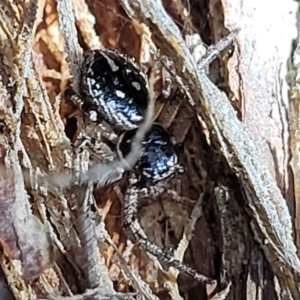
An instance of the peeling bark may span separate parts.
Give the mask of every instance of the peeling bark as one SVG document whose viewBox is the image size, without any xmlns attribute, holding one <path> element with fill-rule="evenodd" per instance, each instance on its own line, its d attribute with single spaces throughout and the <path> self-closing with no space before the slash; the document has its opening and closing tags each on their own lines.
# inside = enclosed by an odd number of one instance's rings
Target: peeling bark
<svg viewBox="0 0 300 300">
<path fill-rule="evenodd" d="M 273 300 L 300 299 L 300 263 L 298 258 L 300 246 L 300 197 L 299 36 L 299 5 L 296 1 L 204 0 L 181 1 L 123 0 L 117 1 L 49 0 L 14 2 L 7 0 L 0 4 L 0 224 L 1 257 L 0 296 L 3 288 L 9 286 L 17 299 L 156 299 Z M 207 276 L 217 278 L 217 287 L 204 286 L 173 270 L 165 270 L 156 259 L 128 242 L 121 228 L 121 210 L 124 192 L 127 186 L 126 177 L 115 185 L 103 187 L 77 183 L 88 178 L 92 181 L 99 176 L 99 163 L 111 160 L 113 151 L 101 138 L 101 129 L 83 117 L 61 93 L 71 83 L 77 89 L 83 50 L 103 47 L 116 48 L 136 59 L 148 75 L 155 69 L 156 79 L 151 78 L 150 90 L 159 96 L 156 102 L 157 121 L 163 124 L 174 139 L 185 173 L 171 182 L 159 198 L 142 200 L 139 218 L 144 230 L 150 240 L 167 249 L 172 248 L 177 257 Z M 212 64 L 204 70 L 202 57 L 214 49 L 205 47 L 216 43 L 235 29 L 240 29 L 232 45 L 215 58 Z M 84 134 L 97 143 L 79 146 Z"/>
</svg>

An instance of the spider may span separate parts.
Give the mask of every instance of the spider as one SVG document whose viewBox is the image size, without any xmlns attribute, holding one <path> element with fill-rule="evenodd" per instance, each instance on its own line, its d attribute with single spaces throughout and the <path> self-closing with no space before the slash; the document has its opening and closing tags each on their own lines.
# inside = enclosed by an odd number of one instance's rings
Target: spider
<svg viewBox="0 0 300 300">
<path fill-rule="evenodd" d="M 105 50 L 93 50 L 85 54 L 80 81 L 80 95 L 75 97 L 74 93 L 68 93 L 73 101 L 90 119 L 98 124 L 104 119 L 108 122 L 110 126 L 121 133 L 117 143 L 117 157 L 119 161 L 126 161 L 128 157 L 135 149 L 134 141 L 144 121 L 149 102 L 147 81 L 137 65 L 117 51 Z M 119 180 L 119 174 L 128 171 L 129 185 L 125 194 L 123 212 L 123 228 L 129 239 L 138 244 L 151 254 L 157 257 L 160 262 L 176 269 L 191 276 L 197 280 L 207 283 L 212 283 L 212 280 L 192 269 L 174 258 L 172 253 L 164 251 L 148 240 L 137 219 L 138 204 L 140 197 L 155 196 L 162 192 L 167 181 L 183 171 L 178 162 L 178 157 L 175 151 L 169 135 L 160 124 L 155 123 L 146 131 L 142 144 L 142 150 L 140 156 L 136 157 L 134 167 L 115 172 L 115 178 L 103 180 L 108 184 Z M 112 169 L 112 164 L 107 164 L 106 169 L 116 170 L 118 166 L 118 161 Z M 95 174 L 99 167 L 94 170 Z"/>
</svg>

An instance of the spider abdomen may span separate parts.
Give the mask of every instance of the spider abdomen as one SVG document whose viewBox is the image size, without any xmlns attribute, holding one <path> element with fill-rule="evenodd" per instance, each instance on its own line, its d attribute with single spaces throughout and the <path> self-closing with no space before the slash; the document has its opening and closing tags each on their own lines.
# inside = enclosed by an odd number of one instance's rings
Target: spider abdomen
<svg viewBox="0 0 300 300">
<path fill-rule="evenodd" d="M 179 167 L 177 154 L 176 154 L 169 135 L 162 126 L 158 124 L 154 124 L 148 133 L 146 134 L 145 139 L 142 143 L 143 147 L 143 151 L 139 160 L 134 169 L 140 179 L 141 185 L 146 185 L 147 183 L 154 184 L 161 182 L 173 176 L 180 167 Z M 121 137 L 118 146 L 118 152 L 120 156 L 125 157 L 129 152 L 131 148 L 131 143 L 137 129 L 134 129 L 124 133 Z"/>
<path fill-rule="evenodd" d="M 82 109 L 88 113 L 93 121 L 97 121 L 100 117 L 106 120 L 114 127 L 124 130 L 128 130 L 136 128 L 142 123 L 147 108 L 148 98 L 147 84 L 144 76 L 136 65 L 128 58 L 122 55 L 118 51 L 102 50 L 95 50 L 85 53 L 84 61 L 81 72 L 81 81 L 80 91 L 83 102 Z"/>
</svg>

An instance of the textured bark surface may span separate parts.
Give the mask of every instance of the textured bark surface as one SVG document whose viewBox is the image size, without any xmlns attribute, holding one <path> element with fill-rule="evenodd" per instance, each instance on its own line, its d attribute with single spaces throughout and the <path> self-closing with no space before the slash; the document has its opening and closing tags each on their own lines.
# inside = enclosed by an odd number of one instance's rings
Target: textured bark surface
<svg viewBox="0 0 300 300">
<path fill-rule="evenodd" d="M 298 3 L 292 0 L 267 2 L 244 0 L 207 0 L 121 1 L 48 0 L 13 2 L 7 0 L 0 4 L 0 235 L 1 246 L 0 299 L 9 299 L 14 294 L 16 299 L 208 299 L 221 300 L 300 299 L 300 264 L 296 251 L 300 249 L 300 197 L 299 44 Z M 122 201 L 127 184 L 126 177 L 117 184 L 102 188 L 88 184 L 67 184 L 71 174 L 86 173 L 88 166 L 112 157 L 111 145 L 96 144 L 97 153 L 80 143 L 84 134 L 100 141 L 102 131 L 84 116 L 61 94 L 71 81 L 76 89 L 80 63 L 83 51 L 103 47 L 117 49 L 135 59 L 147 75 L 158 63 L 159 71 L 155 84 L 157 121 L 163 124 L 174 140 L 185 172 L 169 184 L 167 191 L 156 199 L 141 200 L 139 219 L 149 239 L 165 249 L 173 248 L 177 257 L 207 276 L 217 279 L 217 286 L 206 286 L 173 270 L 165 270 L 156 259 L 128 241 L 121 228 Z M 212 45 L 237 28 L 241 29 L 233 44 L 220 54 L 205 72 L 195 68 L 206 45 Z M 201 38 L 191 55 L 187 45 L 196 32 Z M 157 63 L 158 54 L 169 60 Z"/>
</svg>

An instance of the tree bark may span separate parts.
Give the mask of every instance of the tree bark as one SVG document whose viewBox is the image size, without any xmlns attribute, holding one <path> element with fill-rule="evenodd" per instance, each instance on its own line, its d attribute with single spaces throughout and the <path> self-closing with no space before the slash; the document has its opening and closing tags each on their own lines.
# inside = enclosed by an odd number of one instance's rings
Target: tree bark
<svg viewBox="0 0 300 300">
<path fill-rule="evenodd" d="M 0 296 L 21 299 L 199 299 L 255 300 L 300 299 L 299 225 L 300 177 L 299 46 L 299 3 L 294 1 L 206 0 L 130 1 L 39 0 L 20 3 L 5 0 L 0 6 L 0 225 L 1 257 Z M 136 59 L 146 74 L 159 65 L 159 75 L 155 82 L 157 121 L 164 125 L 174 140 L 185 173 L 169 184 L 166 191 L 156 199 L 141 200 L 139 219 L 149 239 L 165 249 L 173 248 L 176 257 L 208 276 L 217 280 L 217 286 L 206 286 L 173 270 L 165 270 L 156 259 L 128 241 L 121 228 L 122 201 L 127 184 L 126 177 L 117 184 L 101 188 L 87 182 L 80 184 L 73 179 L 87 173 L 89 166 L 112 158 L 113 152 L 108 145 L 100 143 L 95 154 L 80 142 L 85 135 L 99 142 L 102 130 L 86 119 L 62 94 L 71 81 L 75 90 L 79 87 L 78 76 L 84 50 L 104 47 L 116 49 Z M 204 54 L 212 50 L 205 45 L 213 45 L 236 29 L 240 29 L 232 45 L 216 57 L 212 64 L 204 70 L 196 67 Z"/>
</svg>

